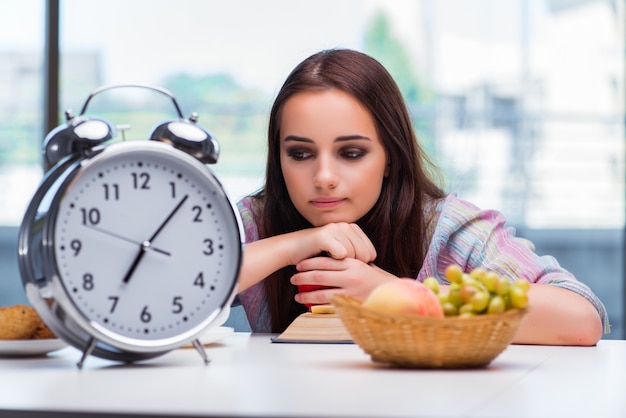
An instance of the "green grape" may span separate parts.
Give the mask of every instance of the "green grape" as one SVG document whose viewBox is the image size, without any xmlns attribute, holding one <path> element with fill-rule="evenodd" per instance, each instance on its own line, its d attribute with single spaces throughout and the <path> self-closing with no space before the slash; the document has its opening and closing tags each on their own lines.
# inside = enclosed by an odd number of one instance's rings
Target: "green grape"
<svg viewBox="0 0 626 418">
<path fill-rule="evenodd" d="M 499 277 L 496 272 L 487 272 L 483 277 L 481 281 L 489 292 L 495 292 L 495 284 Z"/>
<path fill-rule="evenodd" d="M 495 293 L 498 295 L 503 297 L 509 293 L 509 290 L 511 286 L 511 283 L 505 278 L 501 278 L 499 277 L 497 281 L 496 279 L 495 286 Z"/>
<path fill-rule="evenodd" d="M 490 297 L 489 293 L 483 291 L 479 291 L 472 295 L 470 302 L 471 306 L 472 304 L 473 310 L 477 313 L 481 313 L 486 310 L 488 306 L 490 301 Z"/>
<path fill-rule="evenodd" d="M 471 303 L 466 303 L 459 307 L 458 312 L 459 315 L 461 315 L 469 313 L 474 313 L 474 309 Z"/>
<path fill-rule="evenodd" d="M 461 287 L 460 291 L 460 295 L 461 299 L 464 303 L 469 303 L 473 295 L 477 293 L 478 291 L 477 287 L 475 285 L 469 284 L 463 284 Z"/>
<path fill-rule="evenodd" d="M 500 296 L 496 295 L 490 301 L 487 309 L 487 313 L 490 314 L 495 314 L 504 312 L 506 308 L 506 303 L 504 299 Z"/>
<path fill-rule="evenodd" d="M 452 264 L 447 267 L 445 271 L 445 275 L 449 282 L 452 283 L 461 283 L 463 272 L 463 270 L 457 265 Z"/>
<path fill-rule="evenodd" d="M 459 311 L 457 307 L 452 303 L 448 301 L 447 301 L 442 304 L 443 309 L 445 317 L 450 316 L 454 316 L 458 315 Z"/>
<path fill-rule="evenodd" d="M 461 283 L 464 284 L 469 284 L 473 285 L 477 283 L 477 280 L 468 274 L 466 273 L 465 272 L 462 276 Z"/>
<path fill-rule="evenodd" d="M 526 280 L 522 279 L 518 279 L 513 282 L 512 286 L 516 287 L 520 287 L 522 289 L 526 292 L 530 289 L 530 282 Z"/>
<path fill-rule="evenodd" d="M 424 279 L 423 284 L 436 294 L 439 294 L 439 284 L 436 278 L 432 277 L 426 277 L 428 278 Z"/>
<path fill-rule="evenodd" d="M 509 298 L 510 304 L 513 308 L 520 309 L 525 309 L 528 305 L 528 296 L 526 291 L 522 287 L 516 286 L 511 286 L 509 293 Z"/>
<path fill-rule="evenodd" d="M 453 304 L 458 307 L 459 307 L 463 304 L 463 300 L 461 298 L 461 291 L 460 293 L 461 288 L 460 284 L 456 283 L 451 283 L 449 287 L 448 300 Z"/>
<path fill-rule="evenodd" d="M 449 295 L 446 293 L 438 293 L 437 296 L 441 305 L 443 306 L 444 303 L 449 302 Z"/>
<path fill-rule="evenodd" d="M 476 280 L 480 281 L 486 275 L 486 271 L 483 269 L 479 267 L 478 267 L 474 269 L 469 273 L 469 276 Z"/>
</svg>

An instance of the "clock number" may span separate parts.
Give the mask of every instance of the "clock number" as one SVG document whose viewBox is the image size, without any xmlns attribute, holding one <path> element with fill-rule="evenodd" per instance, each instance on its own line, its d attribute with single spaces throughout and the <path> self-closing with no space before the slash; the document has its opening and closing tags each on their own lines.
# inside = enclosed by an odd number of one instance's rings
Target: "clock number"
<svg viewBox="0 0 626 418">
<path fill-rule="evenodd" d="M 133 178 L 133 185 L 134 189 L 140 189 L 145 190 L 150 189 L 149 183 L 150 177 L 149 173 L 144 172 L 140 173 L 137 173 L 133 172 L 131 174 Z"/>
<path fill-rule="evenodd" d="M 105 200 L 108 201 L 111 197 L 115 200 L 119 200 L 119 186 L 118 184 L 114 184 L 110 185 L 105 183 L 103 185 L 105 196 Z"/>
<path fill-rule="evenodd" d="M 203 289 L 205 284 L 203 274 L 201 271 L 195 279 L 193 283 L 194 286 L 198 286 Z"/>
<path fill-rule="evenodd" d="M 93 275 L 89 273 L 85 273 L 83 276 L 83 284 L 82 286 L 84 290 L 89 291 L 93 290 L 94 288 L 94 279 Z"/>
<path fill-rule="evenodd" d="M 115 309 L 118 302 L 119 298 L 118 296 L 109 296 L 108 299 L 112 301 L 112 305 L 110 311 L 110 313 L 113 313 Z"/>
<path fill-rule="evenodd" d="M 71 248 L 74 252 L 74 256 L 77 256 L 79 253 L 81 249 L 82 245 L 80 240 L 75 239 L 70 242 L 70 246 Z"/>
<path fill-rule="evenodd" d="M 176 184 L 173 182 L 169 182 L 169 184 L 171 188 L 171 192 L 172 198 L 176 198 Z"/>
<path fill-rule="evenodd" d="M 97 225 L 100 221 L 100 213 L 98 209 L 94 208 L 89 209 L 85 208 L 81 208 L 82 220 L 82 224 L 85 225 L 89 224 L 93 225 Z"/>
<path fill-rule="evenodd" d="M 174 297 L 172 304 L 173 306 L 172 313 L 173 313 L 177 314 L 182 312 L 183 310 L 183 306 L 181 302 L 182 298 L 177 296 L 178 297 Z"/>
<path fill-rule="evenodd" d="M 202 218 L 200 216 L 202 212 L 202 208 L 200 206 L 196 205 L 192 207 L 192 211 L 196 213 L 194 218 L 193 221 L 194 222 L 202 222 Z"/>
<path fill-rule="evenodd" d="M 145 306 L 141 312 L 140 317 L 141 321 L 145 323 L 147 323 L 151 321 L 152 317 L 150 313 L 148 311 L 148 306 Z"/>
<path fill-rule="evenodd" d="M 205 249 L 203 252 L 205 255 L 212 255 L 214 251 L 213 246 L 213 240 L 206 238 L 208 239 L 204 239 Z"/>
</svg>

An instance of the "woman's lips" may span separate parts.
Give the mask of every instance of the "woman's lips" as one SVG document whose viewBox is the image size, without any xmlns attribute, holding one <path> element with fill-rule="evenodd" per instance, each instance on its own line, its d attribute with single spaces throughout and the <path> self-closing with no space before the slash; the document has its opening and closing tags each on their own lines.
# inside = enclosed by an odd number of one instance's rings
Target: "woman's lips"
<svg viewBox="0 0 626 418">
<path fill-rule="evenodd" d="M 333 208 L 341 204 L 344 200 L 343 198 L 319 198 L 311 201 L 312 205 L 318 208 L 326 209 L 327 208 Z"/>
</svg>

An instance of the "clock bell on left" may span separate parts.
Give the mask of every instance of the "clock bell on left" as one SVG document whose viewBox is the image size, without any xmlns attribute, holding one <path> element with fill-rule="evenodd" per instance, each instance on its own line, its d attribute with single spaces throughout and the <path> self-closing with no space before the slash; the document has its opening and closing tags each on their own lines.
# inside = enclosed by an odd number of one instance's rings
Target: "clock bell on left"
<svg viewBox="0 0 626 418">
<path fill-rule="evenodd" d="M 83 352 L 77 367 L 90 355 L 118 361 L 131 362 L 152 358 L 191 343 L 207 364 L 208 358 L 198 337 L 226 316 L 236 292 L 238 275 L 242 257 L 243 237 L 241 223 L 237 209 L 207 164 L 216 164 L 220 147 L 214 137 L 198 125 L 196 114 L 186 119 L 172 94 L 161 88 L 137 85 L 119 85 L 100 88 L 88 96 L 78 117 L 66 112 L 67 122 L 48 133 L 43 145 L 44 162 L 47 171 L 28 205 L 19 231 L 18 254 L 19 268 L 27 297 L 42 319 L 56 335 Z M 96 94 L 121 87 L 146 89 L 170 97 L 178 117 L 158 124 L 145 140 L 113 141 L 117 131 L 106 119 L 85 114 L 90 101 Z"/>
</svg>

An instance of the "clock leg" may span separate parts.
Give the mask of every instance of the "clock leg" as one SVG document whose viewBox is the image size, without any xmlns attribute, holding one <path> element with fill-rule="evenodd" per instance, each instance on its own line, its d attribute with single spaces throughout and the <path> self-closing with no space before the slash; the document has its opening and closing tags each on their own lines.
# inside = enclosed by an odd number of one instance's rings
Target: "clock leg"
<svg viewBox="0 0 626 418">
<path fill-rule="evenodd" d="M 96 345 L 96 340 L 92 337 L 89 341 L 87 348 L 85 349 L 80 359 L 77 364 L 78 369 L 82 369 L 85 360 L 93 351 Z"/>
<path fill-rule="evenodd" d="M 203 360 L 205 365 L 208 365 L 210 362 L 203 344 L 198 340 L 200 339 L 195 339 L 192 343 L 192 344 L 198 353 L 199 353 Z"/>
</svg>

